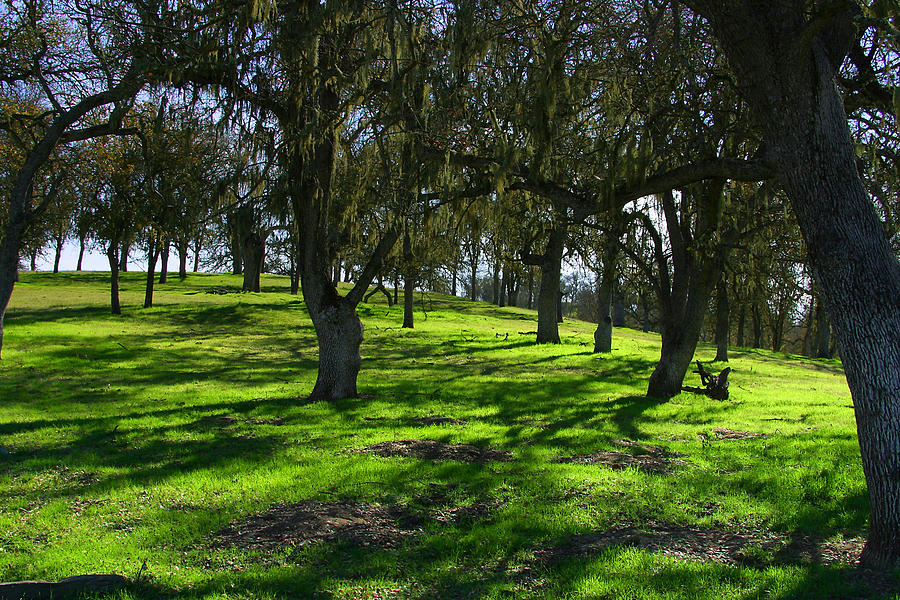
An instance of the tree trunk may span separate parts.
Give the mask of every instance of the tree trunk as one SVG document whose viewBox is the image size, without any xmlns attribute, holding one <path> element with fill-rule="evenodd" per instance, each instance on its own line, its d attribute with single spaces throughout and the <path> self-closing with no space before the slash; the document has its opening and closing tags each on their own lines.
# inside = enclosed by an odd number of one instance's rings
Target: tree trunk
<svg viewBox="0 0 900 600">
<path fill-rule="evenodd" d="M 507 293 L 509 283 L 507 269 L 503 268 L 501 272 L 502 273 L 500 282 L 499 293 L 499 300 L 498 305 L 501 307 L 506 307 Z"/>
<path fill-rule="evenodd" d="M 30 258 L 30 269 L 32 272 L 36 271 L 36 264 L 37 256 L 39 252 L 39 249 L 34 249 L 31 251 Z"/>
<path fill-rule="evenodd" d="M 707 308 L 715 276 L 708 275 L 706 286 L 700 280 L 691 287 L 685 306 L 680 311 L 663 315 L 660 331 L 662 340 L 660 359 L 650 378 L 647 395 L 652 397 L 669 398 L 681 392 L 682 383 L 693 358 Z"/>
<path fill-rule="evenodd" d="M 507 305 L 513 307 L 517 306 L 519 283 L 519 277 L 514 273 L 510 273 L 509 276 L 507 286 Z"/>
<path fill-rule="evenodd" d="M 361 364 L 360 347 L 363 340 L 363 326 L 354 309 L 342 302 L 335 305 L 327 306 L 311 314 L 318 341 L 319 357 L 317 380 L 310 396 L 311 400 L 337 400 L 357 397 L 357 379 Z M 308 289 L 304 284 L 303 289 Z"/>
<path fill-rule="evenodd" d="M 9 210 L 10 216 L 0 246 L 0 352 L 2 352 L 4 317 L 18 276 L 19 258 L 22 237 L 28 221 L 23 211 L 17 210 L 19 203 L 24 204 L 23 199 L 17 202 L 14 196 Z M 21 192 L 30 195 L 30 185 L 25 185 Z"/>
<path fill-rule="evenodd" d="M 753 348 L 760 348 L 762 345 L 762 323 L 761 314 L 758 306 L 755 302 L 751 308 L 751 318 L 753 333 Z"/>
<path fill-rule="evenodd" d="M 128 262 L 130 251 L 130 246 L 131 244 L 127 242 L 123 242 L 121 247 L 121 251 L 119 255 L 119 261 L 118 270 L 123 273 L 128 272 Z"/>
<path fill-rule="evenodd" d="M 241 254 L 244 260 L 243 269 L 243 280 L 242 291 L 256 292 L 260 292 L 260 287 L 261 271 L 263 266 L 265 249 L 265 239 L 254 231 L 245 236 L 242 241 Z"/>
<path fill-rule="evenodd" d="M 840 5 L 818 31 L 792 3 L 757 3 L 747 6 L 703 0 L 696 2 L 708 16 L 763 135 L 782 186 L 794 210 L 807 247 L 808 263 L 834 330 L 855 409 L 862 464 L 868 486 L 870 503 L 869 534 L 859 561 L 866 567 L 893 568 L 900 566 L 900 266 L 858 174 L 854 148 L 842 102 L 834 83 L 835 72 L 856 33 L 852 3 Z"/>
<path fill-rule="evenodd" d="M 156 263 L 157 259 L 164 250 L 161 246 L 159 238 L 155 235 L 151 235 L 148 244 L 149 248 L 147 258 L 147 276 L 145 290 L 145 297 L 143 307 L 148 308 L 152 307 L 153 303 L 153 299 L 155 272 Z"/>
<path fill-rule="evenodd" d="M 119 269 L 121 262 L 118 253 L 118 242 L 112 241 L 107 250 L 107 255 L 110 268 L 110 284 L 111 310 L 112 314 L 121 315 L 121 309 L 119 295 Z"/>
<path fill-rule="evenodd" d="M 538 298 L 538 314 L 537 343 L 560 343 L 558 327 L 558 318 L 560 298 L 560 286 L 561 264 L 566 238 L 566 226 L 557 224 L 552 230 L 544 253 L 541 262 L 541 277 Z"/>
<path fill-rule="evenodd" d="M 618 246 L 618 240 L 608 238 L 604 243 L 603 263 L 598 288 L 598 302 L 597 325 L 594 335 L 594 353 L 608 353 L 612 351 L 611 345 L 613 325 L 611 310 L 613 300 Z"/>
<path fill-rule="evenodd" d="M 612 319 L 613 327 L 626 327 L 626 308 L 624 300 L 620 292 L 613 295 L 613 306 Z M 616 281 L 613 281 L 613 287 L 615 288 Z"/>
<path fill-rule="evenodd" d="M 492 298 L 491 303 L 495 305 L 499 304 L 500 291 L 499 280 L 500 282 L 499 271 L 499 263 L 495 262 L 494 265 L 492 277 Z"/>
<path fill-rule="evenodd" d="M 53 273 L 59 273 L 59 266 L 64 243 L 64 239 L 57 238 L 55 241 L 55 248 L 53 269 Z"/>
<path fill-rule="evenodd" d="M 724 274 L 716 286 L 716 299 L 717 297 L 716 313 L 715 339 L 717 350 L 714 362 L 728 362 L 728 351 L 729 331 L 730 325 L 729 320 L 729 306 L 727 288 Z"/>
<path fill-rule="evenodd" d="M 529 275 L 527 293 L 528 291 L 527 308 L 529 309 L 533 309 L 534 301 L 534 281 L 535 283 L 534 268 L 529 266 Z"/>
<path fill-rule="evenodd" d="M 185 280 L 187 276 L 187 267 L 189 248 L 189 243 L 187 240 L 183 240 L 176 243 L 176 247 L 179 258 L 179 279 Z"/>
<path fill-rule="evenodd" d="M 198 235 L 198 237 L 195 241 L 194 248 L 194 258 L 192 271 L 196 274 L 199 270 L 199 266 L 201 247 L 201 239 Z"/>
<path fill-rule="evenodd" d="M 458 272 L 457 263 L 455 259 L 454 262 L 451 274 L 451 296 L 455 297 L 457 296 L 458 280 Z"/>
<path fill-rule="evenodd" d="M 740 308 L 738 315 L 737 331 L 736 335 L 737 335 L 736 343 L 738 347 L 744 347 L 745 326 L 746 316 L 746 308 L 744 303 L 741 303 Z"/>
<path fill-rule="evenodd" d="M 414 303 L 415 281 L 412 275 L 408 273 L 404 279 L 404 314 L 402 328 L 408 328 L 412 329 L 414 326 Z"/>
<path fill-rule="evenodd" d="M 163 284 L 167 283 L 168 265 L 170 250 L 170 242 L 167 238 L 159 250 L 160 264 L 159 283 Z"/>
<path fill-rule="evenodd" d="M 820 300 L 816 303 L 815 316 L 816 323 L 815 356 L 818 358 L 832 358 L 832 354 L 830 340 L 831 336 L 830 325 L 827 314 Z"/>
<path fill-rule="evenodd" d="M 235 232 L 231 236 L 232 270 L 232 275 L 242 275 L 244 266 L 244 258 L 242 255 L 242 242 L 239 236 Z"/>
<path fill-rule="evenodd" d="M 80 272 L 82 269 L 83 255 L 84 257 L 86 243 L 85 236 L 79 236 L 79 252 L 76 267 L 76 271 Z"/>
</svg>

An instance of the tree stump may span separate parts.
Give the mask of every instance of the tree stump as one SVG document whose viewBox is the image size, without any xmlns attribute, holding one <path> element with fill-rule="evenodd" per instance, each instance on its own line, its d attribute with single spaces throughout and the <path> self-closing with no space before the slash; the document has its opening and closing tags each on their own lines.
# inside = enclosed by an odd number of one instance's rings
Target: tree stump
<svg viewBox="0 0 900 600">
<path fill-rule="evenodd" d="M 696 363 L 698 368 L 695 372 L 699 374 L 702 387 L 695 387 L 685 386 L 681 390 L 706 395 L 711 398 L 719 400 L 726 400 L 729 395 L 729 388 L 728 378 L 731 368 L 727 367 L 717 375 L 710 373 L 699 360 Z"/>
</svg>

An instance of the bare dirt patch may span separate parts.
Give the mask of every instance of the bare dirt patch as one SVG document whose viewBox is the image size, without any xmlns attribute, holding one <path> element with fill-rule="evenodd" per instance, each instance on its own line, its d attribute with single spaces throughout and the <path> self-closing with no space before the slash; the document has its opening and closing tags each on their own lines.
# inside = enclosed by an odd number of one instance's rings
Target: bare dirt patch
<svg viewBox="0 0 900 600">
<path fill-rule="evenodd" d="M 720 440 L 741 440 L 750 439 L 765 438 L 767 434 L 756 432 L 733 430 L 727 428 L 717 427 L 712 430 L 713 434 Z"/>
<path fill-rule="evenodd" d="M 678 459 L 686 455 L 668 451 L 663 448 L 630 440 L 620 439 L 613 440 L 613 444 L 630 449 L 628 452 L 619 451 L 597 452 L 586 455 L 579 455 L 557 458 L 552 462 L 574 464 L 601 465 L 618 470 L 633 467 L 645 472 L 658 474 L 668 472 L 672 467 L 688 465 L 687 461 Z"/>
<path fill-rule="evenodd" d="M 660 552 L 666 555 L 688 560 L 713 561 L 728 564 L 754 566 L 777 563 L 856 564 L 865 540 L 855 538 L 838 541 L 822 541 L 809 536 L 797 535 L 790 538 L 773 532 L 757 531 L 733 531 L 717 529 L 706 529 L 667 525 L 655 525 L 644 528 L 625 527 L 575 536 L 570 538 L 554 549 L 546 551 L 544 556 L 552 562 L 572 557 L 593 554 L 613 546 L 635 547 Z"/>
<path fill-rule="evenodd" d="M 430 460 L 441 461 L 453 460 L 465 462 L 483 463 L 493 461 L 507 462 L 512 460 L 512 455 L 507 451 L 479 448 L 475 446 L 466 444 L 448 444 L 434 440 L 414 440 L 408 439 L 388 441 L 357 449 L 354 451 L 385 457 L 412 457 Z"/>
<path fill-rule="evenodd" d="M 344 541 L 367 547 L 392 548 L 400 546 L 403 541 L 421 532 L 419 519 L 405 507 L 393 505 L 388 506 L 350 502 L 322 502 L 310 500 L 288 505 L 278 505 L 266 512 L 229 525 L 213 536 L 213 546 L 234 546 L 242 549 L 267 550 L 291 546 L 298 547 L 313 543 Z"/>
<path fill-rule="evenodd" d="M 413 423 L 420 426 L 460 425 L 466 425 L 467 421 L 465 420 L 447 417 L 429 416 L 425 417 L 421 417 L 412 419 Z"/>
</svg>

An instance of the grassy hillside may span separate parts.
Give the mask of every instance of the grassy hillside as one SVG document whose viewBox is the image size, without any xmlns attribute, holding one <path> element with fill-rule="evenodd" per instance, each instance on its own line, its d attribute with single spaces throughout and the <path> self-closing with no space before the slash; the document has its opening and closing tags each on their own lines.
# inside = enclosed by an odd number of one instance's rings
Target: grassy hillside
<svg viewBox="0 0 900 600">
<path fill-rule="evenodd" d="M 850 396 L 838 361 L 806 359 L 757 350 L 733 350 L 732 397 L 723 403 L 687 393 L 662 403 L 642 396 L 659 351 L 659 336 L 616 329 L 611 356 L 592 355 L 592 325 L 567 321 L 558 346 L 534 346 L 535 313 L 428 294 L 413 330 L 401 330 L 402 307 L 388 308 L 380 296 L 359 309 L 366 328 L 359 398 L 330 404 L 305 401 L 315 379 L 316 343 L 308 316 L 283 277 L 263 277 L 263 294 L 240 294 L 236 276 L 197 275 L 157 287 L 156 308 L 142 310 L 143 274 L 125 274 L 122 284 L 123 317 L 110 316 L 105 274 L 22 274 L 8 314 L 0 376 L 0 581 L 59 578 L 82 573 L 117 572 L 135 579 L 124 598 L 813 598 L 878 597 L 887 594 L 893 577 L 862 573 L 849 563 L 865 535 L 867 506 Z M 477 460 L 479 448 L 509 452 L 506 460 Z M 425 448 L 432 458 L 390 455 Z M 697 358 L 711 360 L 715 349 L 701 346 Z M 447 446 L 416 444 L 402 440 L 434 440 Z M 375 454 L 358 451 L 378 443 Z"/>
</svg>

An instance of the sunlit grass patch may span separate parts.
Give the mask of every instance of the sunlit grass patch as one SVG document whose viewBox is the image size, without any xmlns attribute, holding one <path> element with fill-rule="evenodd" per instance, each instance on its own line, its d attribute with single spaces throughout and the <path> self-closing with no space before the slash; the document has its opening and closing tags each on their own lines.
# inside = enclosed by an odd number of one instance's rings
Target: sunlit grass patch
<svg viewBox="0 0 900 600">
<path fill-rule="evenodd" d="M 262 294 L 238 294 L 239 278 L 226 275 L 194 275 L 157 287 L 155 308 L 141 310 L 143 274 L 123 277 L 123 317 L 108 315 L 106 281 L 96 274 L 23 274 L 8 313 L 0 391 L 0 580 L 55 579 L 83 572 L 117 572 L 137 580 L 118 597 L 257 598 L 723 598 L 809 598 L 871 595 L 846 562 L 791 561 L 764 545 L 747 545 L 744 564 L 673 555 L 652 546 L 617 544 L 580 556 L 547 561 L 548 551 L 580 536 L 625 528 L 749 532 L 839 546 L 864 537 L 868 507 L 850 399 L 839 361 L 803 359 L 754 349 L 733 349 L 732 396 L 725 403 L 686 393 L 665 402 L 643 396 L 660 347 L 655 335 L 617 328 L 611 355 L 591 355 L 592 325 L 571 320 L 561 326 L 562 345 L 534 345 L 535 313 L 429 294 L 412 330 L 401 330 L 402 307 L 388 307 L 379 295 L 359 309 L 366 328 L 358 398 L 331 403 L 306 401 L 316 375 L 316 339 L 300 298 L 290 295 L 286 278 L 264 276 Z M 368 506 L 410 515 L 417 531 L 383 547 L 361 545 L 354 535 L 275 541 L 263 549 L 216 544 L 217 534 L 289 505 L 313 507 Z M 644 448 L 682 462 L 658 471 L 558 459 L 618 452 L 639 456 Z M 429 448 L 466 448 L 504 453 L 510 460 L 462 460 L 467 454 L 401 455 L 364 453 L 360 448 L 415 446 Z M 715 350 L 702 344 L 696 357 L 707 362 Z"/>
</svg>

